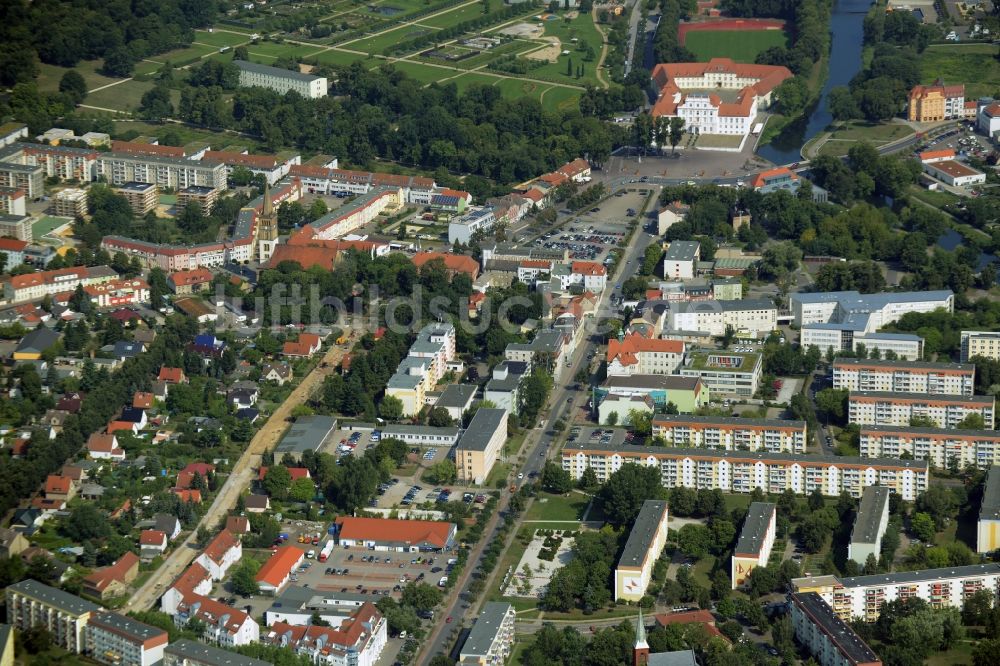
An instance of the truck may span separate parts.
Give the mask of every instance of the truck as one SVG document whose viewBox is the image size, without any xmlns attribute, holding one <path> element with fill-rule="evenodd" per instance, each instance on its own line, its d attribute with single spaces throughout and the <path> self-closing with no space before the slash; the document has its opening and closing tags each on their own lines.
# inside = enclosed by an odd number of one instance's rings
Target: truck
<svg viewBox="0 0 1000 666">
<path fill-rule="evenodd" d="M 346 343 L 349 339 L 347 335 L 346 334 L 342 334 L 336 339 L 336 344 L 340 345 Z"/>
<path fill-rule="evenodd" d="M 334 539 L 328 539 L 319 554 L 319 558 L 318 558 L 320 562 L 325 562 L 328 558 L 332 552 L 334 545 Z"/>
</svg>

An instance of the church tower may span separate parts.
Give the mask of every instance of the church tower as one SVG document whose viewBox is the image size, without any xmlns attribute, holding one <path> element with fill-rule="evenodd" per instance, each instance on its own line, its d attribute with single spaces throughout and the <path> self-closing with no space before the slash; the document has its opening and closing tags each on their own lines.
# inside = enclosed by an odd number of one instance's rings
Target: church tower
<svg viewBox="0 0 1000 666">
<path fill-rule="evenodd" d="M 646 666 L 649 660 L 650 650 L 646 637 L 646 632 L 640 607 L 637 624 L 633 654 L 633 666 Z"/>
<path fill-rule="evenodd" d="M 277 214 L 274 208 L 269 183 L 265 182 L 262 208 L 257 220 L 257 231 L 256 235 L 257 245 L 257 259 L 260 264 L 266 263 L 274 252 L 278 236 Z"/>
</svg>

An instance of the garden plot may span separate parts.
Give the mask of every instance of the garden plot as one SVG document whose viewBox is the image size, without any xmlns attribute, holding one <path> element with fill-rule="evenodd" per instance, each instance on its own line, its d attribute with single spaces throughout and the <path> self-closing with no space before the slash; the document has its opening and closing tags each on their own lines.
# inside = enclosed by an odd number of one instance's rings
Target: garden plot
<svg viewBox="0 0 1000 666">
<path fill-rule="evenodd" d="M 576 532 L 571 530 L 538 529 L 534 532 L 533 539 L 526 549 L 504 590 L 504 596 L 541 599 L 554 573 L 572 560 Z"/>
</svg>

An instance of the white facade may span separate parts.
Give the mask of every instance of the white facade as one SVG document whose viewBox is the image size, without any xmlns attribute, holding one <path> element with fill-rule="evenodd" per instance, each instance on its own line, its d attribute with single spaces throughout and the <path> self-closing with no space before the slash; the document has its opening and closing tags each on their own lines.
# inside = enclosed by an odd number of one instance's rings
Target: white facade
<svg viewBox="0 0 1000 666">
<path fill-rule="evenodd" d="M 223 579 L 231 566 L 238 562 L 242 556 L 242 547 L 238 539 L 233 539 L 233 544 L 218 557 L 214 557 L 215 553 L 210 554 L 214 542 L 226 537 L 222 536 L 229 533 L 223 532 L 196 558 L 195 562 L 201 565 L 208 573 L 213 580 L 218 581 Z"/>
<path fill-rule="evenodd" d="M 98 175 L 105 177 L 110 184 L 118 186 L 128 182 L 134 182 L 154 184 L 161 188 L 183 189 L 194 186 L 223 190 L 227 189 L 226 167 L 223 163 L 200 162 L 179 158 L 149 156 L 110 152 L 99 154 L 96 165 Z"/>
<path fill-rule="evenodd" d="M 654 448 L 627 445 L 611 448 L 589 446 L 585 443 L 570 443 L 562 451 L 562 465 L 574 479 L 579 479 L 587 467 L 593 468 L 599 481 L 603 482 L 626 462 L 659 468 L 662 483 L 667 488 L 681 487 L 713 489 L 718 488 L 725 492 L 748 493 L 758 487 L 769 493 L 779 494 L 789 489 L 801 496 L 817 490 L 825 496 L 838 496 L 842 491 L 859 498 L 865 486 L 886 485 L 907 500 L 913 500 L 927 488 L 929 474 L 927 462 L 893 459 L 865 459 L 852 457 L 713 451 L 692 449 Z"/>
<path fill-rule="evenodd" d="M 1000 433 L 990 430 L 958 430 L 950 428 L 921 428 L 882 426 L 862 426 L 860 430 L 859 449 L 863 457 L 898 457 L 905 454 L 919 460 L 927 460 L 936 467 L 946 469 L 955 467 L 962 469 L 970 465 L 983 469 L 1000 464 Z"/>
<path fill-rule="evenodd" d="M 880 666 L 882 662 L 845 621 L 837 616 L 827 602 L 816 593 L 791 594 L 791 619 L 795 638 L 807 648 L 809 652 L 821 666 Z"/>
<path fill-rule="evenodd" d="M 874 556 L 876 560 L 880 558 L 882 539 L 888 527 L 890 490 L 879 486 L 871 486 L 864 489 L 848 548 L 848 559 L 853 560 L 861 566 L 865 565 L 869 556 Z"/>
<path fill-rule="evenodd" d="M 703 448 L 731 450 L 766 451 L 772 453 L 805 453 L 807 432 L 805 421 L 795 421 L 717 417 L 677 416 L 659 416 L 652 422 L 652 435 L 664 439 L 667 445 L 688 448 Z"/>
<path fill-rule="evenodd" d="M 614 575 L 614 600 L 639 601 L 644 596 L 651 580 L 653 567 L 661 555 L 668 536 L 668 507 L 666 501 L 645 500 L 633 524 L 625 546 L 617 563 Z"/>
<path fill-rule="evenodd" d="M 972 396 L 975 388 L 975 366 L 966 364 L 889 361 L 841 358 L 833 362 L 833 388 L 854 391 L 876 391 L 914 393 L 933 395 L 951 395 Z"/>
<path fill-rule="evenodd" d="M 954 295 L 949 289 L 940 291 L 884 293 L 863 295 L 856 291 L 813 293 L 792 293 L 789 298 L 794 325 L 804 327 L 809 324 L 832 323 L 843 323 L 852 316 L 859 320 L 860 328 L 852 329 L 864 332 L 873 332 L 896 321 L 905 314 L 911 312 L 932 312 L 937 309 L 954 312 Z"/>
<path fill-rule="evenodd" d="M 685 120 L 685 130 L 697 134 L 716 134 L 744 136 L 749 134 L 757 115 L 758 107 L 756 98 L 752 99 L 745 113 L 737 114 L 725 112 L 719 107 L 723 106 L 716 97 L 701 93 L 690 93 L 683 96 L 683 101 L 677 105 L 676 115 Z M 731 107 L 737 105 L 725 105 Z"/>
<path fill-rule="evenodd" d="M 742 398 L 749 398 L 755 395 L 759 388 L 762 375 L 763 361 L 762 353 L 728 353 L 720 350 L 719 352 L 705 352 L 689 353 L 678 373 L 682 376 L 699 377 L 713 396 L 736 396 Z"/>
<path fill-rule="evenodd" d="M 701 331 L 717 337 L 725 335 L 727 328 L 731 327 L 735 331 L 745 331 L 757 336 L 766 335 L 777 328 L 777 308 L 771 301 L 750 299 L 737 301 L 708 301 L 671 303 L 668 315 L 668 329 L 672 331 Z"/>
<path fill-rule="evenodd" d="M 976 355 L 993 360 L 1000 360 L 1000 332 L 982 331 L 961 331 L 961 362 L 967 362 Z"/>
<path fill-rule="evenodd" d="M 477 233 L 485 233 L 493 229 L 497 222 L 493 207 L 472 207 L 460 216 L 454 218 L 449 222 L 448 231 L 449 243 L 454 244 L 456 241 L 463 244 L 468 244 Z"/>
<path fill-rule="evenodd" d="M 994 429 L 994 398 L 986 396 L 929 396 L 914 394 L 867 392 L 850 393 L 848 401 L 849 413 L 848 419 L 850 423 L 866 425 L 897 426 L 909 426 L 913 417 L 929 417 L 938 427 L 954 428 L 969 414 L 981 414 L 987 429 Z"/>
<path fill-rule="evenodd" d="M 306 98 L 314 99 L 326 96 L 329 88 L 327 78 L 303 74 L 295 71 L 261 65 L 244 61 L 237 60 L 233 62 L 240 70 L 239 86 L 244 87 L 261 87 L 270 89 L 282 95 L 289 91 L 293 91 Z"/>
</svg>

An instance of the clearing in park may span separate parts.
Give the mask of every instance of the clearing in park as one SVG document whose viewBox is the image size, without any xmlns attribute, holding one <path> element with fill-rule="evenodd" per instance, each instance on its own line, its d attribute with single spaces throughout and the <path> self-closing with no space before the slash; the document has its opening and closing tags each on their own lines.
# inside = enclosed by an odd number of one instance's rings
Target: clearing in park
<svg viewBox="0 0 1000 666">
<path fill-rule="evenodd" d="M 754 63 L 757 54 L 771 47 L 778 46 L 788 46 L 788 36 L 783 30 L 705 30 L 687 32 L 685 43 L 686 48 L 696 55 L 698 62 L 706 62 L 712 58 L 725 57 L 741 63 Z"/>
</svg>

